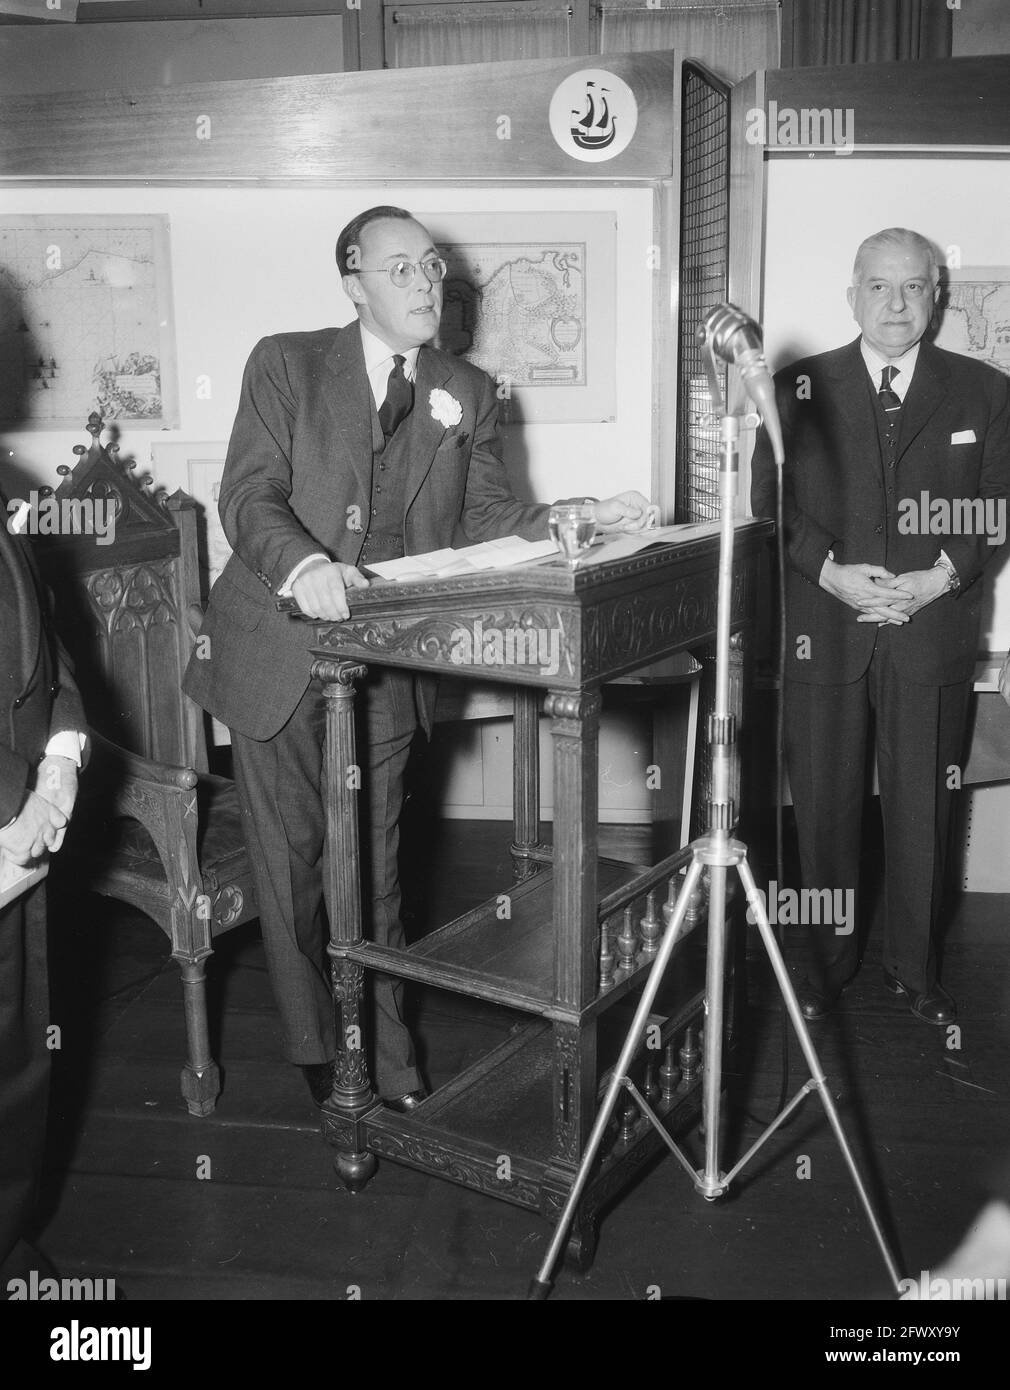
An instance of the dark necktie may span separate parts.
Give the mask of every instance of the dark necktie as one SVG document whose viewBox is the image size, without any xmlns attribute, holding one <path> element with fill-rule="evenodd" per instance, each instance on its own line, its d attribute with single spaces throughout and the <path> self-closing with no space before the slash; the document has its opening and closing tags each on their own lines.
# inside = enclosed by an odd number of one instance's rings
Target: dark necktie
<svg viewBox="0 0 1010 1390">
<path fill-rule="evenodd" d="M 393 366 L 388 379 L 386 396 L 378 413 L 379 423 L 385 437 L 389 439 L 412 408 L 413 402 L 413 387 L 404 374 L 404 357 L 397 353 L 393 358 Z"/>
<path fill-rule="evenodd" d="M 890 415 L 901 410 L 902 402 L 899 396 L 890 386 L 895 376 L 899 374 L 899 369 L 889 365 L 884 367 L 881 372 L 881 382 L 878 391 L 879 400 L 885 412 Z"/>
</svg>

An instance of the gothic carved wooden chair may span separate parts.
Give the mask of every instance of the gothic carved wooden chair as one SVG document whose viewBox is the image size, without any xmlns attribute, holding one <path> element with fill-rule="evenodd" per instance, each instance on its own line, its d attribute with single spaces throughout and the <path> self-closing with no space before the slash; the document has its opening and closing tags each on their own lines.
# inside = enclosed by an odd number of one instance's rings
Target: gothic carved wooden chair
<svg viewBox="0 0 1010 1390">
<path fill-rule="evenodd" d="M 202 714 L 182 692 L 180 682 L 201 621 L 195 501 L 180 490 L 168 497 L 153 497 L 114 456 L 117 446 L 101 446 L 102 419 L 92 414 L 87 427 L 93 441 L 73 469 L 63 467 L 64 480 L 51 496 L 60 507 L 61 534 L 39 539 L 39 559 L 53 594 L 58 628 L 75 666 L 92 734 L 91 756 L 67 848 L 83 886 L 141 908 L 167 933 L 182 975 L 187 1052 L 181 1090 L 191 1114 L 203 1116 L 213 1111 L 220 1088 L 219 1069 L 210 1052 L 205 973 L 215 936 L 257 915 L 233 782 L 209 774 Z M 98 533 L 88 533 L 93 508 L 101 508 Z M 107 537 L 100 534 L 105 517 L 114 522 Z"/>
</svg>

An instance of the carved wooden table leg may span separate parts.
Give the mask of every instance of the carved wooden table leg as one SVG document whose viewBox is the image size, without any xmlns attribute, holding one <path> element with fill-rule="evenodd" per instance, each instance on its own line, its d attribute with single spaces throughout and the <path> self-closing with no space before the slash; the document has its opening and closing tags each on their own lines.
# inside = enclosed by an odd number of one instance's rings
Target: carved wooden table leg
<svg viewBox="0 0 1010 1390">
<path fill-rule="evenodd" d="M 350 1192 L 360 1190 L 374 1174 L 377 1159 L 365 1148 L 359 1120 L 375 1101 L 368 1076 L 362 1022 L 364 966 L 341 955 L 341 946 L 362 941 L 360 862 L 357 794 L 361 776 L 356 759 L 354 724 L 354 682 L 365 676 L 367 668 L 351 661 L 321 661 L 313 663 L 312 674 L 323 682 L 326 705 L 325 791 L 327 835 L 325 858 L 326 898 L 330 921 L 330 954 L 337 1044 L 335 1089 L 323 1110 L 323 1133 L 337 1149 L 335 1169 Z"/>
<path fill-rule="evenodd" d="M 213 1112 L 220 1089 L 220 1073 L 211 1051 L 206 998 L 206 961 L 213 954 L 210 900 L 200 889 L 199 881 L 190 881 L 189 873 L 198 863 L 196 843 L 197 811 L 196 791 L 191 787 L 181 804 L 173 800 L 168 806 L 165 833 L 167 843 L 181 846 L 175 866 L 183 881 L 174 883 L 175 895 L 171 909 L 172 955 L 179 965 L 182 982 L 187 1048 L 187 1059 L 181 1074 L 181 1091 L 191 1115 L 205 1117 Z"/>
<path fill-rule="evenodd" d="M 599 944 L 597 886 L 599 693 L 550 691 L 545 703 L 554 742 L 554 881 L 555 1003 L 582 1010 L 597 994 Z M 554 1024 L 554 1149 L 551 1163 L 569 1171 L 577 1166 L 594 1116 L 596 1039 L 595 1023 L 570 1022 Z"/>
<path fill-rule="evenodd" d="M 515 876 L 519 880 L 527 879 L 538 871 L 540 865 L 530 857 L 530 851 L 539 846 L 540 797 L 539 714 L 543 701 L 541 691 L 517 685 L 514 692 L 513 813 L 514 839 L 510 848 Z"/>
</svg>

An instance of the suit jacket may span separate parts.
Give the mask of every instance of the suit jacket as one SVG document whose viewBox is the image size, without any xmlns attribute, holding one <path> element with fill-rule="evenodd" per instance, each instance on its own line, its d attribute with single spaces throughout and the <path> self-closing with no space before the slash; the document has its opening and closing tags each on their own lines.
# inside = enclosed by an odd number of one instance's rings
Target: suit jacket
<svg viewBox="0 0 1010 1390">
<path fill-rule="evenodd" d="M 344 328 L 274 335 L 258 342 L 247 364 L 222 482 L 219 514 L 234 552 L 213 589 L 201 635 L 211 642 L 197 645 L 183 687 L 198 704 L 247 737 L 260 740 L 274 736 L 288 719 L 310 682 L 312 626 L 276 612 L 275 595 L 299 561 L 323 550 L 340 562 L 357 564 L 365 533 L 348 525 L 356 510 L 364 527 L 371 503 L 373 402 L 365 370 L 358 322 Z M 414 409 L 400 429 L 411 429 L 403 524 L 407 555 L 451 546 L 458 527 L 472 543 L 510 534 L 546 539 L 548 506 L 522 504 L 511 492 L 498 446 L 496 389 L 488 376 L 470 364 L 426 345 L 417 356 Z M 447 427 L 433 417 L 429 397 L 438 388 L 458 402 L 461 418 Z"/>
<path fill-rule="evenodd" d="M 0 825 L 5 825 L 15 815 L 34 775 L 35 767 L 52 735 L 62 731 L 86 732 L 87 728 L 79 696 L 67 662 L 44 618 L 45 595 L 27 540 L 8 533 L 6 500 L 0 497 L 3 515 L 0 525 Z"/>
<path fill-rule="evenodd" d="M 783 515 L 787 560 L 787 677 L 811 684 L 849 683 L 863 676 L 880 632 L 875 624 L 857 622 L 857 613 L 818 585 L 820 572 L 830 548 L 837 562 L 883 565 L 895 574 L 932 567 L 942 548 L 957 568 L 962 587 L 924 607 L 907 624 L 887 629 L 900 668 L 913 684 L 942 685 L 970 679 L 977 656 L 982 587 L 977 580 L 998 549 L 985 534 L 954 534 L 939 529 L 941 518 L 921 502 L 992 499 L 990 516 L 1001 515 L 1005 534 L 1007 497 L 1010 486 L 1010 381 L 989 367 L 922 341 L 901 413 L 896 465 L 887 478 L 881 459 L 874 392 L 857 340 L 845 347 L 802 360 L 776 374 L 775 383 L 786 448 L 783 491 Z M 775 466 L 765 430 L 760 431 L 752 464 L 752 509 L 755 515 L 775 517 Z"/>
</svg>

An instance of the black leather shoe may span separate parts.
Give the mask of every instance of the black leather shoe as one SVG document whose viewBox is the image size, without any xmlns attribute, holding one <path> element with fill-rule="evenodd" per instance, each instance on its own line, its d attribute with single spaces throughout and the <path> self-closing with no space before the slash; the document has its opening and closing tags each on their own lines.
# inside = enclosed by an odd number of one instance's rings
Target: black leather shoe
<svg viewBox="0 0 1010 1390">
<path fill-rule="evenodd" d="M 937 982 L 926 992 L 915 993 L 894 976 L 885 971 L 884 976 L 885 987 L 896 997 L 909 999 L 912 1014 L 926 1023 L 938 1026 L 943 1026 L 955 1022 L 957 1014 L 956 1003 L 946 990 Z"/>
<path fill-rule="evenodd" d="M 801 1014 L 808 1021 L 817 1021 L 827 1016 L 836 1005 L 841 994 L 841 989 L 830 991 L 819 987 L 806 980 L 796 991 Z"/>
<path fill-rule="evenodd" d="M 317 1064 L 303 1064 L 300 1068 L 304 1076 L 313 1101 L 317 1107 L 321 1107 L 331 1096 L 335 1082 L 334 1061 Z"/>
<path fill-rule="evenodd" d="M 391 1098 L 385 1098 L 383 1103 L 388 1108 L 398 1113 L 409 1114 L 417 1110 L 427 1098 L 428 1092 L 422 1088 L 399 1097 Z"/>
</svg>

